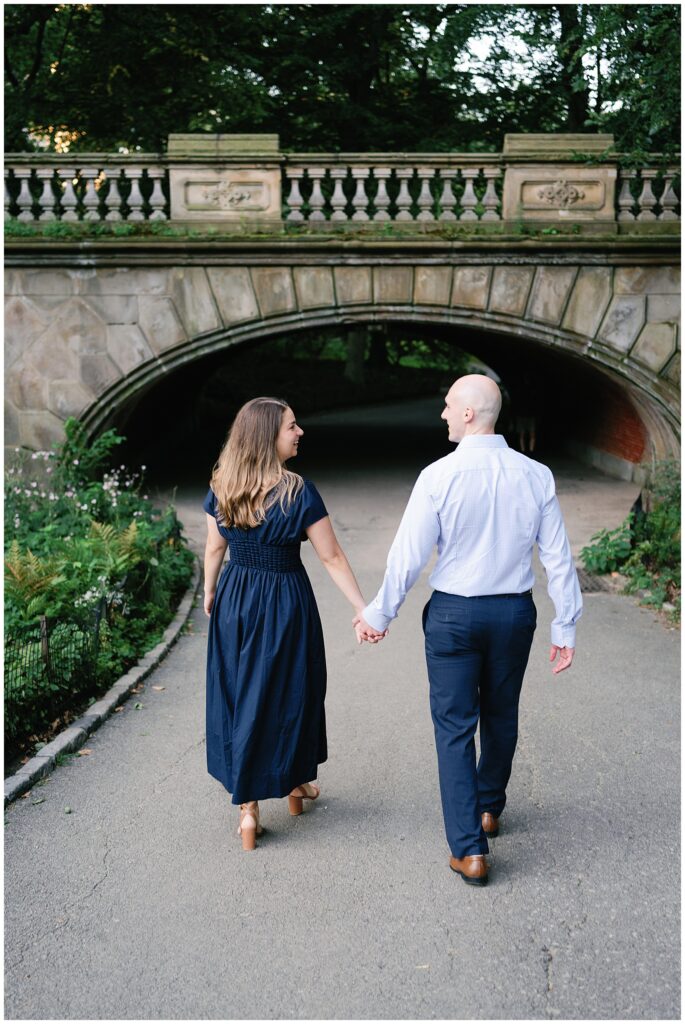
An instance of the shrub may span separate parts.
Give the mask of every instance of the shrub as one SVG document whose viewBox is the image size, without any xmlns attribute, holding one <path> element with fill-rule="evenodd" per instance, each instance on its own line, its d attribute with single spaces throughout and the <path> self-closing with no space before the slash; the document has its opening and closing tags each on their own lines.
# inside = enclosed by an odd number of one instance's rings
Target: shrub
<svg viewBox="0 0 685 1024">
<path fill-rule="evenodd" d="M 124 439 L 111 430 L 88 442 L 82 425 L 71 419 L 65 424 L 66 440 L 51 451 L 28 453 L 17 450 L 6 472 L 5 511 L 6 561 L 5 565 L 6 677 L 6 732 L 15 748 L 19 738 L 44 727 L 60 701 L 60 710 L 72 709 L 84 692 L 79 680 L 89 693 L 100 691 L 158 641 L 191 577 L 193 557 L 185 545 L 174 509 L 159 510 L 141 493 L 142 475 L 111 464 L 117 447 Z M 86 643 L 69 647 L 80 652 L 68 666 L 58 642 L 60 627 L 71 640 L 85 632 L 99 640 L 96 655 Z M 40 642 L 43 629 L 42 657 L 29 649 Z M 49 651 L 46 638 L 48 625 L 52 631 Z"/>
<path fill-rule="evenodd" d="M 586 570 L 601 573 L 619 571 L 627 577 L 626 592 L 642 591 L 642 602 L 659 607 L 667 601 L 675 605 L 675 616 L 679 616 L 681 577 L 681 487 L 679 466 L 671 460 L 653 464 L 644 492 L 648 510 L 633 511 L 618 528 L 611 531 L 603 530 L 593 536 L 591 545 L 582 549 L 581 554 Z"/>
</svg>

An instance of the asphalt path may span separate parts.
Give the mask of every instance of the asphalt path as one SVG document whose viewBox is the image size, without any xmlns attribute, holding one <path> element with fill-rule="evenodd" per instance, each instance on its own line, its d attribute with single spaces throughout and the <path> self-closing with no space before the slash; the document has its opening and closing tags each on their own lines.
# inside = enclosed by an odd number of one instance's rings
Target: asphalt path
<svg viewBox="0 0 685 1024">
<path fill-rule="evenodd" d="M 500 837 L 491 842 L 491 882 L 484 890 L 467 886 L 449 870 L 441 813 L 419 618 L 429 592 L 425 574 L 409 596 L 387 640 L 375 647 L 353 643 L 350 610 L 306 545 L 303 554 L 319 604 L 327 644 L 329 761 L 320 768 L 322 798 L 299 818 L 290 818 L 285 799 L 261 804 L 266 833 L 254 854 L 242 853 L 231 799 L 205 769 L 203 679 L 207 624 L 199 606 L 177 645 L 136 696 L 89 738 L 88 747 L 5 811 L 5 1019 L 679 1019 L 679 635 L 634 599 L 614 593 L 588 594 L 572 671 L 553 678 L 547 660 L 552 609 L 541 577 L 535 589 L 539 623 L 521 702 L 520 738 Z M 417 469 L 445 445 L 418 414 L 394 431 L 370 415 L 370 422 L 325 416 L 304 425 L 320 439 L 298 467 L 317 482 L 365 593 L 371 598 Z M 552 466 L 575 552 L 600 525 L 617 525 L 629 509 L 637 488 L 558 458 Z M 193 544 L 203 543 L 202 482 L 182 489 L 178 506 Z"/>
</svg>

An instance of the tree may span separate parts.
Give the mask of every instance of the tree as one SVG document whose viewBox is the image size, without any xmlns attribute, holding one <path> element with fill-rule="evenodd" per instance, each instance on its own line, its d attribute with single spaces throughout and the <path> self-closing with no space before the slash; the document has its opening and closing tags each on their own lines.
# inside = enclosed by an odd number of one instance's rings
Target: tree
<svg viewBox="0 0 685 1024">
<path fill-rule="evenodd" d="M 69 144 L 72 150 L 162 149 L 172 132 L 278 132 L 284 149 L 312 151 L 498 151 L 505 131 L 614 131 L 619 150 L 676 150 L 679 139 L 679 7 L 674 4 L 626 4 L 486 5 L 460 4 L 201 5 L 113 4 L 8 5 L 5 9 L 6 148 L 12 151 Z"/>
</svg>

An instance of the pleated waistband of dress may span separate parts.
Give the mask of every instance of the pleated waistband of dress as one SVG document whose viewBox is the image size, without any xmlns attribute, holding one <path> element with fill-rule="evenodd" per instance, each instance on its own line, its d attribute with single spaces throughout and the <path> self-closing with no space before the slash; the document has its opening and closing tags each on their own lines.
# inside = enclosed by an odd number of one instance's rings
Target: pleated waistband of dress
<svg viewBox="0 0 685 1024">
<path fill-rule="evenodd" d="M 263 571 L 288 572 L 296 571 L 302 567 L 299 544 L 289 545 L 268 545 L 250 540 L 244 540 L 236 541 L 232 540 L 229 545 L 230 557 L 230 564 Z"/>
</svg>

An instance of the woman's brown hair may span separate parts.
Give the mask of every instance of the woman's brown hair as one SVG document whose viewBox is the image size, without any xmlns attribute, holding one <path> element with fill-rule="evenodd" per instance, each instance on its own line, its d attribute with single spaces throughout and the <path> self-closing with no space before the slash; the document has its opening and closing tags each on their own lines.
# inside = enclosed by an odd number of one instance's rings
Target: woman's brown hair
<svg viewBox="0 0 685 1024">
<path fill-rule="evenodd" d="M 246 403 L 237 413 L 212 473 L 210 485 L 216 497 L 221 526 L 245 528 L 257 527 L 264 519 L 267 510 L 278 501 L 285 512 L 304 484 L 299 475 L 286 469 L 277 456 L 276 442 L 282 423 L 284 412 L 290 407 L 285 400 L 269 397 L 258 397 Z"/>
</svg>

